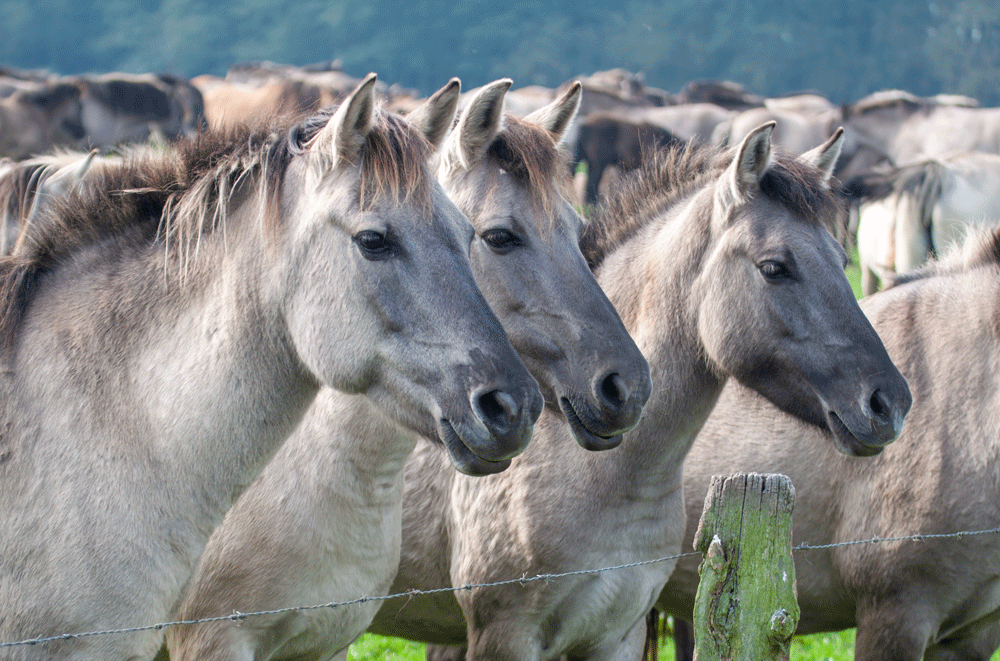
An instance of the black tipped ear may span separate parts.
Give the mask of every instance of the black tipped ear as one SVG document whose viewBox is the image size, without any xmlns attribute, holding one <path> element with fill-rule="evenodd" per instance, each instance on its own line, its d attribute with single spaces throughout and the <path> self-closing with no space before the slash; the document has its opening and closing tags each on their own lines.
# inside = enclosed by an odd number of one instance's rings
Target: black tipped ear
<svg viewBox="0 0 1000 661">
<path fill-rule="evenodd" d="M 770 165 L 772 152 L 771 141 L 771 135 L 777 123 L 772 121 L 765 124 L 751 132 L 743 141 L 737 151 L 737 155 L 728 171 L 731 184 L 738 193 L 752 195 L 759 187 L 760 181 Z"/>
<path fill-rule="evenodd" d="M 718 182 L 715 196 L 718 216 L 724 216 L 730 207 L 741 204 L 750 199 L 759 191 L 760 182 L 771 163 L 771 136 L 776 123 L 772 121 L 759 127 L 746 136 L 736 151 L 734 159 Z"/>
<path fill-rule="evenodd" d="M 844 141 L 844 128 L 839 126 L 831 137 L 821 145 L 801 155 L 800 159 L 814 166 L 822 172 L 824 182 L 829 182 L 841 153 Z"/>
<path fill-rule="evenodd" d="M 456 115 L 461 88 L 461 81 L 457 78 L 452 78 L 448 83 L 407 115 L 407 121 L 425 136 L 424 137 L 436 148 L 440 146 L 450 131 Z"/>
<path fill-rule="evenodd" d="M 575 118 L 581 102 L 583 85 L 578 81 L 574 81 L 561 96 L 546 106 L 527 115 L 524 119 L 528 121 L 543 127 L 555 136 L 560 143 L 568 134 L 568 130 Z"/>
<path fill-rule="evenodd" d="M 451 161 L 457 163 L 464 169 L 469 169 L 484 158 L 490 146 L 503 127 L 504 105 L 506 94 L 512 84 L 511 79 L 501 79 L 483 87 L 472 97 L 462 112 L 457 126 L 447 139 L 445 148 Z"/>
<path fill-rule="evenodd" d="M 347 97 L 327 124 L 316 136 L 312 142 L 309 150 L 332 153 L 338 161 L 354 162 L 361 150 L 374 122 L 375 102 L 374 90 L 377 76 L 370 72 L 354 91 Z"/>
</svg>

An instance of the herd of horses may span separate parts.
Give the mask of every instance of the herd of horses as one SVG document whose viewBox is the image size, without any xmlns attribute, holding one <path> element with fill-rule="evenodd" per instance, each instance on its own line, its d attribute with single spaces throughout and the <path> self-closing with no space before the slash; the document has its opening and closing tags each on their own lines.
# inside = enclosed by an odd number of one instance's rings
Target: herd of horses
<svg viewBox="0 0 1000 661">
<path fill-rule="evenodd" d="M 517 93 L 506 78 L 463 94 L 456 78 L 425 100 L 382 86 L 372 73 L 342 95 L 220 121 L 205 95 L 207 125 L 152 146 L 119 146 L 115 154 L 65 149 L 0 164 L 0 361 L 0 657 L 21 661 L 40 659 L 345 659 L 349 645 L 365 630 L 424 641 L 435 659 L 642 659 L 653 608 L 689 620 L 697 584 L 695 560 L 641 564 L 689 550 L 711 475 L 745 471 L 784 473 L 795 483 L 794 540 L 814 544 L 995 528 L 1000 517 L 1000 447 L 996 447 L 1000 231 L 960 226 L 956 210 L 978 208 L 970 192 L 984 175 L 958 156 L 905 155 L 938 111 L 955 128 L 964 109 L 983 121 L 960 148 L 988 149 L 987 111 L 958 98 L 916 99 L 896 92 L 850 108 L 833 108 L 814 95 L 764 101 L 725 86 L 690 85 L 684 104 L 621 76 L 616 94 L 593 94 L 593 80 Z M 987 536 L 846 546 L 796 555 L 801 633 L 857 628 L 856 659 L 987 659 L 1000 645 L 1000 558 Z M 629 98 L 626 121 L 653 125 L 681 106 L 731 105 L 706 139 L 707 120 L 684 119 L 695 133 L 641 146 L 638 161 L 609 160 L 622 174 L 584 219 L 572 153 L 615 120 L 609 98 Z M 857 302 L 845 274 L 845 198 L 853 195 L 862 237 L 875 208 L 898 244 L 905 222 L 896 209 L 920 207 L 926 256 L 944 253 L 943 236 L 960 248 L 906 275 L 880 269 L 887 289 Z M 285 76 L 300 86 L 337 70 L 299 71 L 257 66 L 212 84 L 266 88 Z M 298 610 L 297 606 L 441 587 L 399 602 Z M 628 569 L 456 591 L 445 588 L 612 566 Z M 927 171 L 931 160 L 961 173 L 953 179 Z M 618 125 L 614 139 L 647 135 Z M 158 628 L 156 622 L 211 620 Z"/>
</svg>

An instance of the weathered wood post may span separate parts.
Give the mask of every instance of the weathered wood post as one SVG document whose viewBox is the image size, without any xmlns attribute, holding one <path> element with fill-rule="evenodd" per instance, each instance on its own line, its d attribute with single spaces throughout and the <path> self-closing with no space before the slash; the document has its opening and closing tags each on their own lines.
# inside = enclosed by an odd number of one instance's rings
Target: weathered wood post
<svg viewBox="0 0 1000 661">
<path fill-rule="evenodd" d="M 729 476 L 713 476 L 694 545 L 703 555 L 694 613 L 695 661 L 788 661 L 790 642 L 799 618 L 791 546 L 791 517 L 794 501 L 794 489 L 789 478 L 783 475 L 740 474 Z"/>
</svg>

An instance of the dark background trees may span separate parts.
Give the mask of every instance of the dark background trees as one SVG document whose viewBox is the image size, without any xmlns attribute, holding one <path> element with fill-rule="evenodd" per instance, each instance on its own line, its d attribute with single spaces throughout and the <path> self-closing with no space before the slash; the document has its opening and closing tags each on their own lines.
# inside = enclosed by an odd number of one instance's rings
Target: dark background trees
<svg viewBox="0 0 1000 661">
<path fill-rule="evenodd" d="M 1000 15 L 987 0 L 892 0 L 825 3 L 761 0 L 752 3 L 729 0 L 524 0 L 519 2 L 418 0 L 401 3 L 363 0 L 243 0 L 225 3 L 197 0 L 5 0 L 0 33 L 0 63 L 27 69 L 40 68 L 63 74 L 110 71 L 166 71 L 189 77 L 203 73 L 221 74 L 236 61 L 267 60 L 298 65 L 340 58 L 347 72 L 359 76 L 373 69 L 385 80 L 428 93 L 456 74 L 468 88 L 502 76 L 512 76 L 517 87 L 533 84 L 555 86 L 572 77 L 614 67 L 644 72 L 648 84 L 675 92 L 691 79 L 730 79 L 744 84 L 750 91 L 768 96 L 813 89 L 836 101 L 851 101 L 877 89 L 900 88 L 924 95 L 941 92 L 970 94 L 988 105 L 1000 105 Z"/>
</svg>

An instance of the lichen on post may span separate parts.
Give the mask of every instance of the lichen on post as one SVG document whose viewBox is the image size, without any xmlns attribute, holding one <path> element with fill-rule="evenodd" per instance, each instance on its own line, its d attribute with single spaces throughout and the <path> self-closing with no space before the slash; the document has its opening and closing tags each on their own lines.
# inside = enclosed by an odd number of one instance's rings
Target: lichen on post
<svg viewBox="0 0 1000 661">
<path fill-rule="evenodd" d="M 791 549 L 791 519 L 794 502 L 794 489 L 789 478 L 783 475 L 741 474 L 726 477 L 714 475 L 695 540 L 695 548 L 703 554 L 694 613 L 695 643 L 695 660 L 769 661 L 788 660 L 790 642 L 798 621 L 799 611 L 796 599 L 794 568 Z"/>
</svg>

